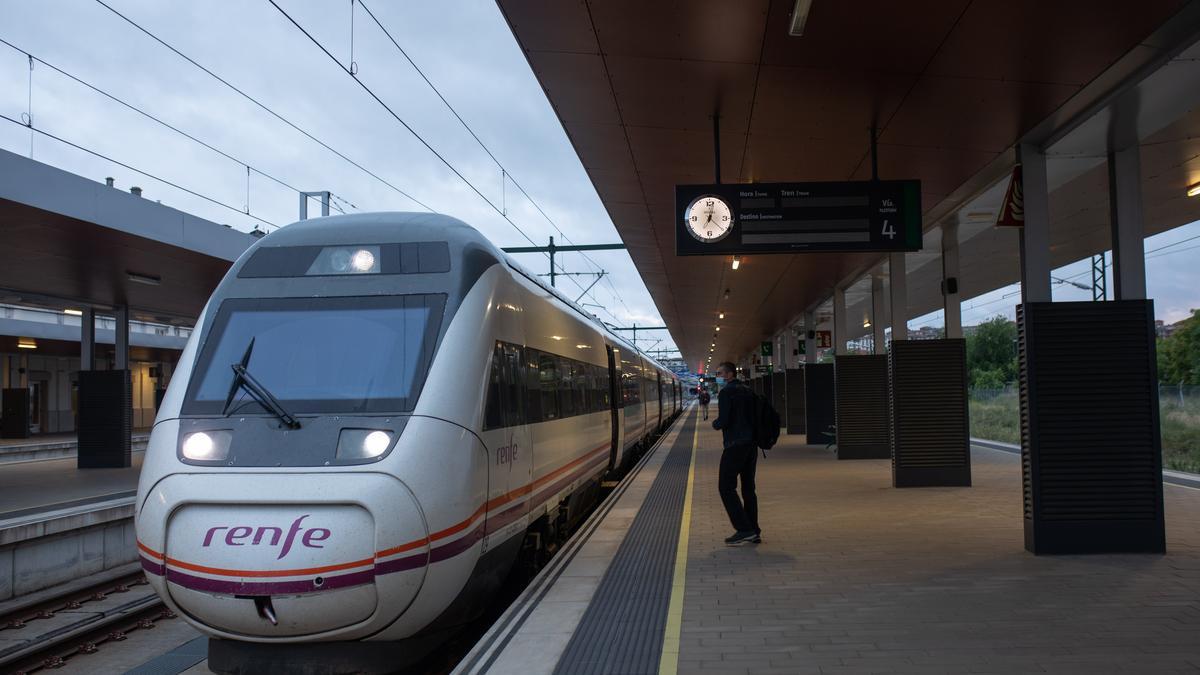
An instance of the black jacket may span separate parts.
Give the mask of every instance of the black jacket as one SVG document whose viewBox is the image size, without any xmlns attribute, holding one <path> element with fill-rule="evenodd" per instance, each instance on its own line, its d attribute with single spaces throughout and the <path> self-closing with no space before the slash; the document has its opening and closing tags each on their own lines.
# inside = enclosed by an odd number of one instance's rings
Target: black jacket
<svg viewBox="0 0 1200 675">
<path fill-rule="evenodd" d="M 731 447 L 754 444 L 753 423 L 753 393 L 740 381 L 733 379 L 726 383 L 718 394 L 718 414 L 712 424 L 713 428 L 723 432 L 723 447 L 727 449 Z"/>
</svg>

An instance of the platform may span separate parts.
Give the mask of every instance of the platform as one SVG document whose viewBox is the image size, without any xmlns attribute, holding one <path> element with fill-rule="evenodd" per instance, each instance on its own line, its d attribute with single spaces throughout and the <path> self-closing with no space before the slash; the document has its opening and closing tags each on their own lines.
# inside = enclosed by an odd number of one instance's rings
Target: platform
<svg viewBox="0 0 1200 675">
<path fill-rule="evenodd" d="M 77 457 L 78 443 L 76 434 L 72 433 L 41 435 L 23 439 L 0 439 L 0 467 L 13 463 Z M 134 431 L 131 437 L 131 449 L 133 453 L 143 452 L 148 444 L 149 430 Z"/>
<path fill-rule="evenodd" d="M 830 451 L 786 437 L 757 467 L 763 544 L 729 549 L 721 541 L 732 532 L 716 490 L 721 437 L 705 425 L 697 428 L 691 410 L 562 569 L 548 568 L 460 667 L 460 672 L 519 673 L 610 673 L 1137 672 L 1193 671 L 1200 667 L 1200 490 L 1169 484 L 1165 487 L 1168 555 L 1034 556 L 1023 550 L 1020 459 L 1009 452 L 975 446 L 972 455 L 974 487 L 894 489 L 888 460 L 836 461 Z M 694 440 L 694 479 L 690 502 L 684 495 Z M 681 531 L 686 535 L 686 556 L 675 557 Z"/>
</svg>

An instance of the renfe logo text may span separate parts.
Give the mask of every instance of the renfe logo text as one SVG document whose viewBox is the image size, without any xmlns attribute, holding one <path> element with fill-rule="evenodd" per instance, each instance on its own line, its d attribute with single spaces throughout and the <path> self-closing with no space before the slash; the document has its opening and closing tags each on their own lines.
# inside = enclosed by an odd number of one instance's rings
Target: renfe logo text
<svg viewBox="0 0 1200 675">
<path fill-rule="evenodd" d="M 325 548 L 319 542 L 327 540 L 331 535 L 331 530 L 324 528 L 314 528 L 302 529 L 301 522 L 311 514 L 305 514 L 295 519 L 289 528 L 285 538 L 282 528 L 271 526 L 214 526 L 208 530 L 203 541 L 203 547 L 209 547 L 219 531 L 225 530 L 224 543 L 228 546 L 260 545 L 279 546 L 282 537 L 283 543 L 277 559 L 282 559 L 289 553 L 298 536 L 302 545 L 309 548 Z"/>
</svg>

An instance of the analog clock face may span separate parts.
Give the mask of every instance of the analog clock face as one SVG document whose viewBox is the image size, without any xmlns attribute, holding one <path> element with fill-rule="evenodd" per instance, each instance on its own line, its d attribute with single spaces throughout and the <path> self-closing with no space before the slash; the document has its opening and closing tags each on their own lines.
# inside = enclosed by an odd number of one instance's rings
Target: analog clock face
<svg viewBox="0 0 1200 675">
<path fill-rule="evenodd" d="M 689 231 L 697 240 L 707 243 L 719 241 L 725 237 L 732 231 L 734 220 L 732 212 L 727 203 L 717 196 L 705 195 L 699 197 L 691 202 L 684 214 L 685 221 Z"/>
</svg>

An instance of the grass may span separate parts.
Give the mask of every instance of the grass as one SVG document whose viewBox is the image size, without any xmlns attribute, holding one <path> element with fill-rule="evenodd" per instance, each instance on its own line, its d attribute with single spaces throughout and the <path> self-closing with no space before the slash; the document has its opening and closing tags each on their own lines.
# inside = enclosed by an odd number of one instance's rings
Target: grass
<svg viewBox="0 0 1200 675">
<path fill-rule="evenodd" d="M 1200 399 L 1186 397 L 1182 403 L 1176 398 L 1165 398 L 1160 401 L 1160 427 L 1162 438 L 1163 468 L 1192 473 L 1200 473 Z M 971 435 L 978 438 L 1013 443 L 1020 443 L 1020 424 L 1018 396 L 1014 391 L 994 395 L 978 396 L 972 395 L 969 404 Z"/>
</svg>

